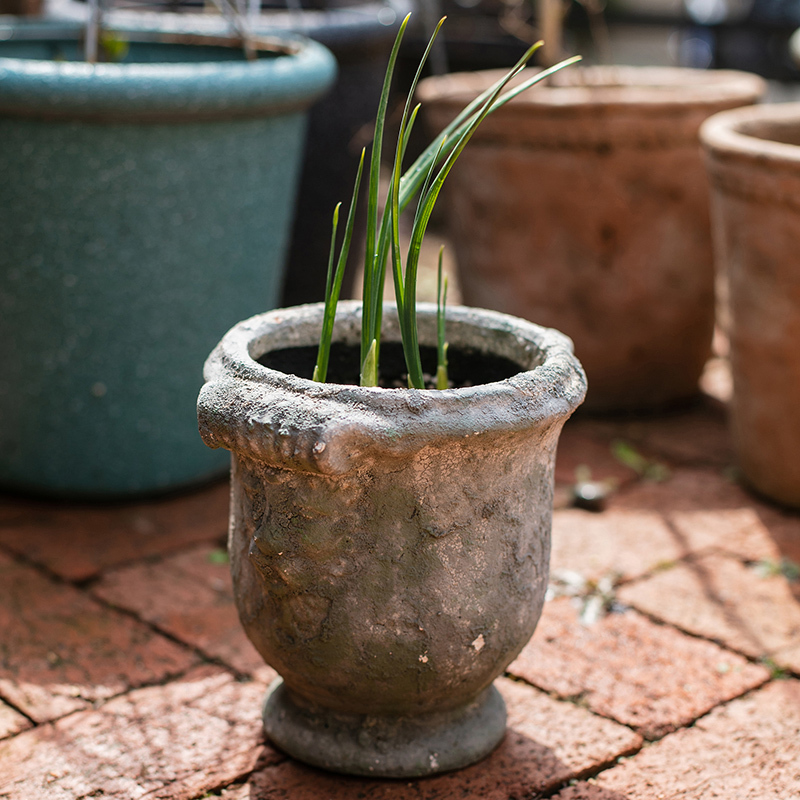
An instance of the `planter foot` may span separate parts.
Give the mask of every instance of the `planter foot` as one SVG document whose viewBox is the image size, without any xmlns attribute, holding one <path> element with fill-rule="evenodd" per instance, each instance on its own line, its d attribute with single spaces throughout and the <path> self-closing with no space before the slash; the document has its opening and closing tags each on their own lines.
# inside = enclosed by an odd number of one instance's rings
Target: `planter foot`
<svg viewBox="0 0 800 800">
<path fill-rule="evenodd" d="M 273 743 L 288 754 L 311 765 L 346 774 L 396 778 L 415 777 L 453 770 L 472 764 L 489 754 L 503 738 L 506 719 L 505 703 L 493 684 L 468 705 L 449 711 L 411 717 L 395 717 L 341 714 L 299 700 L 287 690 L 279 677 L 269 688 L 264 704 L 264 724 L 266 733 Z"/>
</svg>

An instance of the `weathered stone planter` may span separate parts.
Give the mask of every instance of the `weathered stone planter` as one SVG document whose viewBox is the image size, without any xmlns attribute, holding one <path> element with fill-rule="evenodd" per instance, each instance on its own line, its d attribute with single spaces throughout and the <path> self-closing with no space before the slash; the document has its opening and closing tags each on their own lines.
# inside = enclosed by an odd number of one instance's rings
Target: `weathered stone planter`
<svg viewBox="0 0 800 800">
<path fill-rule="evenodd" d="M 711 181 L 715 244 L 718 267 L 727 283 L 731 356 L 734 389 L 731 410 L 731 424 L 738 461 L 747 481 L 758 491 L 779 502 L 800 507 L 800 293 L 800 103 L 740 109 L 715 116 L 705 123 L 701 132 Z"/>
<path fill-rule="evenodd" d="M 496 309 L 558 328 L 572 337 L 590 382 L 587 409 L 606 411 L 659 407 L 692 396 L 709 352 L 714 320 L 714 289 L 707 184 L 697 137 L 700 123 L 713 112 L 754 102 L 765 89 L 761 79 L 741 73 L 654 68 L 617 67 L 565 70 L 554 84 L 534 88 L 486 119 L 454 168 L 443 198 L 458 264 L 465 302 Z M 500 76 L 492 71 L 441 76 L 421 82 L 419 96 L 433 129 L 439 131 L 470 100 Z"/>
<path fill-rule="evenodd" d="M 0 350 L 0 486 L 30 491 L 105 496 L 157 491 L 191 484 L 222 473 L 226 463 L 199 443 L 192 408 L 200 386 L 202 362 L 221 335 L 239 319 L 278 304 L 308 106 L 334 81 L 335 62 L 321 44 L 284 36 L 282 45 L 249 64 L 231 41 L 135 35 L 123 62 L 92 65 L 81 62 L 77 25 L 0 23 Z"/>
<path fill-rule="evenodd" d="M 233 452 L 233 487 L 229 546 L 239 615 L 252 643 L 284 679 L 271 689 L 265 707 L 265 726 L 270 739 L 293 756 L 326 769 L 356 774 L 402 777 L 454 769 L 480 759 L 494 748 L 504 734 L 504 703 L 491 684 L 527 642 L 538 622 L 547 583 L 555 448 L 562 424 L 584 397 L 585 379 L 568 340 L 559 333 L 495 313 L 453 308 L 447 320 L 453 370 L 474 349 L 495 367 L 495 382 L 441 392 L 320 384 L 263 366 L 257 359 L 288 366 L 297 355 L 307 371 L 321 323 L 320 305 L 272 312 L 241 323 L 227 335 L 206 363 L 206 383 L 198 401 L 200 429 L 206 444 Z M 353 345 L 359 341 L 359 304 L 343 303 L 337 316 L 336 341 Z M 420 340 L 435 344 L 435 308 L 421 305 Z M 396 326 L 387 320 L 383 353 L 400 339 Z"/>
</svg>

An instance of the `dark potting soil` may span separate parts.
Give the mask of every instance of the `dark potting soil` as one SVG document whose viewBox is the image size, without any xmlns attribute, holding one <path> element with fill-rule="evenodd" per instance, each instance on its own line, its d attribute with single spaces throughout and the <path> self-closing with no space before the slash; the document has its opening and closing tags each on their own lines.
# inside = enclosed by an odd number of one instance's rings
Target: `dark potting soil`
<svg viewBox="0 0 800 800">
<path fill-rule="evenodd" d="M 448 372 L 451 387 L 465 387 L 503 380 L 521 372 L 519 364 L 509 359 L 486 354 L 476 350 L 452 347 L 448 351 Z M 270 351 L 258 359 L 259 363 L 269 368 L 308 379 L 312 378 L 317 355 L 317 346 L 308 346 Z M 334 343 L 331 348 L 327 382 L 359 385 L 360 351 L 359 346 Z M 386 342 L 381 345 L 380 362 L 380 385 L 386 388 L 407 388 L 407 372 L 401 344 L 394 342 Z M 424 372 L 431 377 L 431 388 L 435 380 L 437 355 L 436 347 L 421 346 L 421 355 Z"/>
</svg>

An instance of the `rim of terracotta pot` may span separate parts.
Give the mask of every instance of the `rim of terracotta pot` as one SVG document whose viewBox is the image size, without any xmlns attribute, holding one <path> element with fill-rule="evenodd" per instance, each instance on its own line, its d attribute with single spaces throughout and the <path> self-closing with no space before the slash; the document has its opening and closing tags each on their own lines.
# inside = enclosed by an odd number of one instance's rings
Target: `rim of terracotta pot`
<svg viewBox="0 0 800 800">
<path fill-rule="evenodd" d="M 704 106 L 710 104 L 740 103 L 743 96 L 756 99 L 764 93 L 767 83 L 758 76 L 736 70 L 704 70 L 674 67 L 597 66 L 568 68 L 516 98 L 509 105 L 548 109 L 583 107 L 609 109 L 615 107 L 643 106 L 653 108 Z M 420 101 L 463 106 L 504 74 L 504 70 L 487 70 L 471 73 L 456 73 L 424 79 L 419 85 Z M 517 82 L 522 81 L 537 69 L 525 69 Z"/>
<path fill-rule="evenodd" d="M 701 141 L 709 153 L 718 160 L 751 162 L 765 169 L 770 169 L 777 165 L 800 175 L 800 103 L 781 103 L 748 107 L 721 112 L 706 120 L 700 130 Z"/>
<path fill-rule="evenodd" d="M 222 447 L 269 462 L 287 464 L 286 449 L 290 442 L 294 450 L 287 462 L 299 469 L 336 475 L 350 471 L 373 452 L 405 454 L 439 441 L 489 432 L 495 435 L 536 428 L 551 420 L 553 424 L 567 418 L 584 399 L 586 388 L 585 374 L 573 353 L 572 341 L 562 333 L 502 313 L 461 307 L 447 309 L 447 337 L 451 348 L 466 347 L 509 359 L 520 365 L 520 371 L 505 380 L 449 390 L 396 389 L 315 382 L 263 366 L 256 360 L 270 350 L 317 344 L 324 304 L 319 303 L 273 311 L 242 322 L 229 331 L 209 357 L 204 370 L 205 383 L 197 403 L 201 436 L 209 447 Z M 340 302 L 336 320 L 335 341 L 351 344 L 360 343 L 361 302 Z M 418 305 L 419 339 L 424 344 L 436 343 L 436 305 L 422 302 Z M 395 308 L 387 304 L 384 314 L 384 342 L 400 341 Z M 269 408 L 269 421 L 258 410 Z M 403 420 L 403 431 L 398 430 L 398 419 Z"/>
<path fill-rule="evenodd" d="M 112 31 L 133 44 L 153 45 L 166 48 L 206 47 L 210 58 L 146 63 L 95 63 L 3 55 L 3 45 L 62 43 L 72 45 L 78 43 L 82 28 L 73 24 L 12 23 L 0 25 L 0 112 L 19 116 L 94 119 L 107 117 L 144 120 L 257 116 L 306 108 L 332 84 L 336 74 L 336 61 L 324 46 L 300 36 L 282 34 L 253 40 L 258 50 L 268 56 L 254 61 L 213 59 L 213 52 L 242 48 L 238 38 L 189 34 L 167 34 L 156 31 Z"/>
</svg>

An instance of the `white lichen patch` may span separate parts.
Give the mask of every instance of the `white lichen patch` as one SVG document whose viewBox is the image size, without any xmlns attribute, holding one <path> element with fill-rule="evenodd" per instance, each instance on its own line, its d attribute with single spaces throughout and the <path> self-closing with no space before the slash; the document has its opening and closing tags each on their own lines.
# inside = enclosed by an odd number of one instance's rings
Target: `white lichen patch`
<svg viewBox="0 0 800 800">
<path fill-rule="evenodd" d="M 471 644 L 475 651 L 479 653 L 485 646 L 485 642 L 483 634 L 480 634 Z"/>
</svg>

